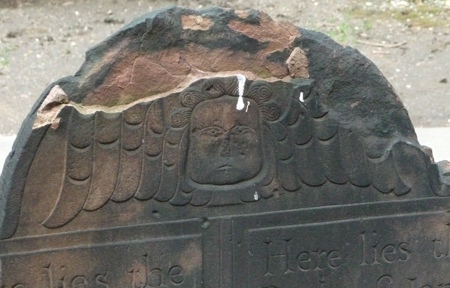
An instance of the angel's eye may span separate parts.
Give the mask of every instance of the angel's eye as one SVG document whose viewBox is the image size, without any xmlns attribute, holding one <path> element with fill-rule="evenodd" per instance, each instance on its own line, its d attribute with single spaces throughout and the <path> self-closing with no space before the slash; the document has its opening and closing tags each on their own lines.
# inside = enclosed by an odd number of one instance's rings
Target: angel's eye
<svg viewBox="0 0 450 288">
<path fill-rule="evenodd" d="M 244 134 L 251 133 L 255 130 L 247 126 L 240 126 L 242 125 L 234 127 L 232 131 L 234 135 L 235 134 L 241 135 Z"/>
<path fill-rule="evenodd" d="M 207 136 L 217 137 L 223 135 L 224 131 L 223 128 L 215 126 L 209 126 L 211 127 L 207 127 L 200 130 L 203 135 L 209 135 Z"/>
</svg>

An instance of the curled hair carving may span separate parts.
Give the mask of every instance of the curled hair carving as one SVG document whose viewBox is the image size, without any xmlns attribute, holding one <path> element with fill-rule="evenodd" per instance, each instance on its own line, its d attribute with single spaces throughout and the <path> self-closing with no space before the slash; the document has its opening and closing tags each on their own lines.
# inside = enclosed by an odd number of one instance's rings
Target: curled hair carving
<svg viewBox="0 0 450 288">
<path fill-rule="evenodd" d="M 176 128 L 180 128 L 185 126 L 188 124 L 192 111 L 192 109 L 186 108 L 182 109 L 180 109 L 175 111 L 171 116 L 170 123 L 172 127 Z"/>
<path fill-rule="evenodd" d="M 247 97 L 252 99 L 260 105 L 271 100 L 273 94 L 271 87 L 266 83 L 262 81 L 255 81 L 251 85 L 247 94 Z"/>
<path fill-rule="evenodd" d="M 226 77 L 228 78 L 209 79 L 205 81 L 201 87 L 203 94 L 207 95 L 207 99 L 211 99 L 219 97 L 225 94 L 233 96 L 238 96 L 238 82 L 236 77 Z"/>
<path fill-rule="evenodd" d="M 202 93 L 196 89 L 188 89 L 184 91 L 183 91 L 180 96 L 181 100 L 181 104 L 186 107 L 188 107 L 192 109 L 199 103 L 205 100 L 206 100 Z"/>
<path fill-rule="evenodd" d="M 173 112 L 171 116 L 171 126 L 175 128 L 180 128 L 186 126 L 188 123 L 192 112 L 196 105 L 204 101 L 214 99 L 226 95 L 238 97 L 239 91 L 239 83 L 237 77 L 227 77 L 223 78 L 218 78 L 208 79 L 197 82 L 198 84 L 188 88 L 180 94 L 180 103 L 186 108 L 181 108 Z M 263 81 L 254 81 L 249 88 L 244 90 L 245 92 L 243 96 L 251 99 L 256 102 L 264 119 L 268 121 L 274 121 L 278 119 L 281 113 L 278 105 L 271 100 L 273 96 L 273 92 L 269 84 Z"/>
<path fill-rule="evenodd" d="M 269 121 L 273 121 L 277 120 L 280 116 L 281 112 L 279 107 L 276 103 L 272 102 L 267 102 L 269 103 L 263 103 L 260 107 L 261 112 L 264 118 Z"/>
</svg>

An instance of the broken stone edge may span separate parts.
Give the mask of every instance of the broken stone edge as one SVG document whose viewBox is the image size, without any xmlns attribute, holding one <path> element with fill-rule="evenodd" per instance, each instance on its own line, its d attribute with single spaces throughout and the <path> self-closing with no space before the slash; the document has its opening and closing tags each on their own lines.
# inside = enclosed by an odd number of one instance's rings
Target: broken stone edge
<svg viewBox="0 0 450 288">
<path fill-rule="evenodd" d="M 318 83 L 319 94 L 323 96 L 322 103 L 327 106 L 331 117 L 339 119 L 342 125 L 360 130 L 368 127 L 366 134 L 389 140 L 395 138 L 404 140 L 425 152 L 418 142 L 413 127 L 406 111 L 392 87 L 373 63 L 353 48 L 341 46 L 324 34 L 299 28 L 300 36 L 295 38 L 290 48 L 272 55 L 271 61 L 283 63 L 290 57 L 292 50 L 298 47 L 307 54 L 308 63 L 308 75 Z M 229 13 L 238 15 L 237 11 L 213 8 L 198 11 L 174 7 L 152 12 L 138 18 L 86 53 L 86 60 L 75 75 L 63 78 L 51 84 L 41 95 L 22 124 L 11 153 L 7 157 L 0 180 L 0 239 L 12 237 L 18 225 L 23 192 L 26 182 L 27 175 L 40 142 L 52 124 L 48 123 L 33 128 L 40 108 L 52 89 L 58 84 L 69 97 L 69 101 L 80 102 L 90 89 L 95 88 L 108 72 L 110 67 L 103 67 L 88 79 L 86 77 L 102 59 L 103 55 L 123 37 L 130 37 L 156 18 L 168 17 L 180 15 L 216 15 L 230 17 Z M 450 196 L 449 164 L 441 163 L 431 163 L 428 175 L 435 194 L 439 196 Z M 374 101 L 384 107 L 390 107 L 397 104 L 404 108 L 395 111 L 388 119 L 376 120 L 377 114 L 370 110 L 370 106 Z M 249 23 L 258 24 L 259 11 L 251 10 L 246 15 L 251 15 Z M 360 91 L 347 91 L 351 81 L 358 81 Z M 85 80 L 89 81 L 86 87 L 79 83 Z M 340 97 L 326 97 L 331 92 Z M 364 90 L 370 91 L 370 95 L 363 94 Z M 390 87 L 386 89 L 376 89 L 380 87 Z M 290 74 L 286 66 L 286 74 Z M 379 122 L 372 123 L 374 119 Z M 345 70 L 345 74 L 339 73 Z"/>
</svg>

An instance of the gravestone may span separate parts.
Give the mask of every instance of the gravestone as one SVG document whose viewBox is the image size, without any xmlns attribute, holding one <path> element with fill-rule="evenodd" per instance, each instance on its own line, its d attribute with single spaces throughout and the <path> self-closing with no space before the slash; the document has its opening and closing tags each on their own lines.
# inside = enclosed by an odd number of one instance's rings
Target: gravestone
<svg viewBox="0 0 450 288">
<path fill-rule="evenodd" d="M 128 287 L 133 288 L 166 287 L 278 287 L 450 287 L 450 168 L 447 162 L 434 163 L 431 152 L 419 144 L 407 112 L 392 87 L 373 64 L 356 50 L 339 45 L 323 34 L 275 22 L 262 12 L 214 8 L 198 11 L 179 8 L 171 8 L 148 14 L 128 25 L 89 51 L 84 64 L 76 74 L 51 84 L 41 96 L 24 122 L 1 177 L 0 213 L 0 288 L 47 287 Z"/>
</svg>

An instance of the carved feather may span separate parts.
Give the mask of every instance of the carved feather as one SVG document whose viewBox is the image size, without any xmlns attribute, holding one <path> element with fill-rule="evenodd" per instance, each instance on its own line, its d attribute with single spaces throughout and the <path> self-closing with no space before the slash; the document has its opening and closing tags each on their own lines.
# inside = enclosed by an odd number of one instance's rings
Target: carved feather
<svg viewBox="0 0 450 288">
<path fill-rule="evenodd" d="M 145 116 L 144 125 L 144 135 L 143 139 L 144 143 L 144 152 L 142 155 L 142 166 L 141 170 L 137 170 L 136 173 L 141 173 L 140 185 L 135 197 L 136 199 L 143 200 L 151 199 L 158 191 L 160 184 L 162 173 L 162 159 L 163 143 L 165 131 L 165 127 L 161 100 L 157 100 L 152 102 Z"/>
<path fill-rule="evenodd" d="M 58 200 L 48 218 L 42 224 L 49 228 L 56 228 L 64 225 L 77 216 L 84 206 L 91 186 L 93 169 L 92 165 L 93 153 L 93 145 L 92 136 L 94 132 L 94 115 L 84 115 L 79 113 L 74 109 L 72 110 L 67 129 L 68 136 L 66 158 L 66 168 L 64 180 L 59 193 Z"/>
<path fill-rule="evenodd" d="M 114 193 L 110 199 L 116 202 L 123 202 L 132 198 L 136 193 L 140 186 L 143 157 L 143 148 L 142 146 L 145 122 L 144 122 L 146 113 L 148 109 L 148 105 L 142 104 L 138 104 L 124 111 L 122 117 L 123 119 L 121 127 L 121 138 L 120 161 L 120 166 L 118 175 L 118 179 L 116 184 Z"/>
<path fill-rule="evenodd" d="M 95 112 L 95 118 L 93 162 L 93 177 L 88 197 L 87 198 L 83 210 L 93 211 L 98 209 L 108 202 L 114 192 L 118 176 L 120 159 L 120 149 L 121 127 L 122 118 L 120 113 L 115 113 Z"/>
</svg>

